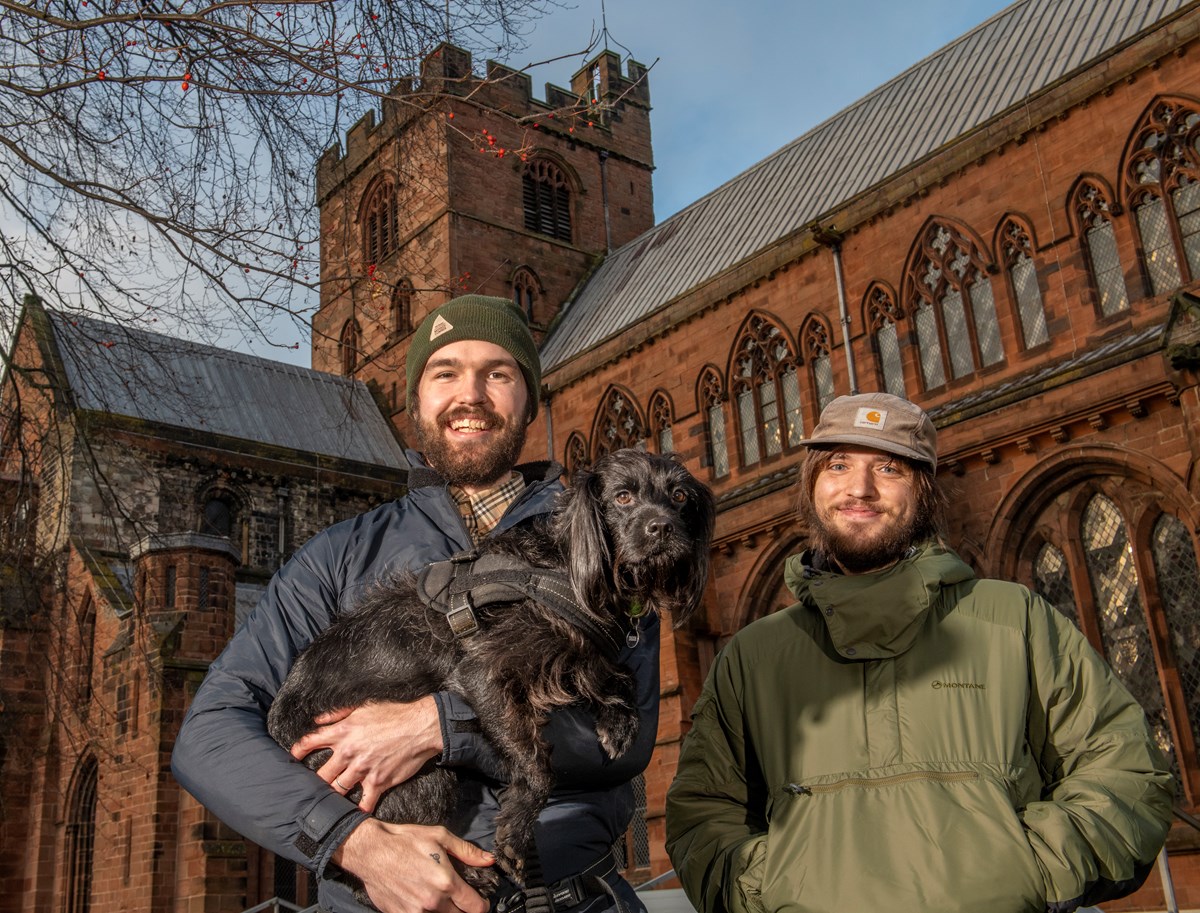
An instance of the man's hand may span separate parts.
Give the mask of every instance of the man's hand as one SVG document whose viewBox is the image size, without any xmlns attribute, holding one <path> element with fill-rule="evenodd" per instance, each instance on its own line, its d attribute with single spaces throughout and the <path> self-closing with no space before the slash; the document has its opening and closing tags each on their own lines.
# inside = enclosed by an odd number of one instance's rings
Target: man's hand
<svg viewBox="0 0 1200 913">
<path fill-rule="evenodd" d="M 344 796 L 358 784 L 364 789 L 358 806 L 365 812 L 372 813 L 382 792 L 413 776 L 427 761 L 440 755 L 444 748 L 435 698 L 428 696 L 411 703 L 376 703 L 334 711 L 317 718 L 318 729 L 297 741 L 290 749 L 293 758 L 302 759 L 315 750 L 330 748 L 334 753 L 317 771 L 318 775 Z"/>
<path fill-rule="evenodd" d="M 451 856 L 471 866 L 489 866 L 495 861 L 492 855 L 457 837 L 443 827 L 391 824 L 369 817 L 357 826 L 332 856 L 333 862 L 361 879 L 373 904 L 384 913 L 487 913 L 489 904 L 457 874 L 450 861 Z"/>
</svg>

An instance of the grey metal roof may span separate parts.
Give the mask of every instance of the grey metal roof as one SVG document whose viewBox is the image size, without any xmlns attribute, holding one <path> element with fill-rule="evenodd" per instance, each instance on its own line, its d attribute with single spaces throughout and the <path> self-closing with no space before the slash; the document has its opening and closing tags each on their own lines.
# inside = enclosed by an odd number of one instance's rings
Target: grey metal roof
<svg viewBox="0 0 1200 913">
<path fill-rule="evenodd" d="M 672 217 L 610 254 L 563 314 L 542 348 L 543 368 L 547 372 L 614 335 L 739 262 L 820 218 L 841 204 L 876 185 L 1149 28 L 1195 0 L 1020 0 Z"/>
<path fill-rule="evenodd" d="M 86 317 L 47 311 L 68 383 L 79 407 L 191 431 L 215 434 L 304 452 L 393 468 L 406 468 L 402 450 L 365 384 L 350 379 Z"/>
</svg>

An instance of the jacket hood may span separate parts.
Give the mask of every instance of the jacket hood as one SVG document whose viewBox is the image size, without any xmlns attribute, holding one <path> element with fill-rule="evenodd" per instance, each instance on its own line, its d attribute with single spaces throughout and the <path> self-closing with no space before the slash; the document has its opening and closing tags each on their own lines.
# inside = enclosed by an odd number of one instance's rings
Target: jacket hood
<svg viewBox="0 0 1200 913">
<path fill-rule="evenodd" d="M 935 542 L 914 547 L 909 555 L 885 570 L 861 575 L 846 575 L 814 567 L 811 550 L 789 557 L 785 567 L 785 582 L 802 605 L 820 616 L 837 653 L 850 660 L 882 659 L 898 656 L 911 647 L 929 612 L 940 603 L 944 587 L 973 579 L 973 571 L 953 552 Z"/>
</svg>

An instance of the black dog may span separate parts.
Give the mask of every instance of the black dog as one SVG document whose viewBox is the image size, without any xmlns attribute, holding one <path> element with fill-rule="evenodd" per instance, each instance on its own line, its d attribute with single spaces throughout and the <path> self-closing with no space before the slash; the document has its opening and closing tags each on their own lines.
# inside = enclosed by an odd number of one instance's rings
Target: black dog
<svg viewBox="0 0 1200 913">
<path fill-rule="evenodd" d="M 599 459 L 592 471 L 579 471 L 552 514 L 484 541 L 475 553 L 376 585 L 354 612 L 340 618 L 300 655 L 269 711 L 269 733 L 286 748 L 315 728 L 313 720 L 322 713 L 376 701 L 411 701 L 440 690 L 456 691 L 473 706 L 483 732 L 507 766 L 510 781 L 500 797 L 495 843 L 498 864 L 519 884 L 524 884 L 533 840 L 533 826 L 553 786 L 548 747 L 539 733 L 552 709 L 581 701 L 593 710 L 600 744 L 612 759 L 624 754 L 637 733 L 633 675 L 615 661 L 621 645 L 637 635 L 637 619 L 647 610 L 667 610 L 678 625 L 697 607 L 706 584 L 715 510 L 711 493 L 675 460 L 635 450 L 622 450 Z M 421 824 L 447 824 L 454 807 L 457 780 L 453 770 L 428 765 L 417 776 L 383 794 L 374 813 L 382 820 Z M 463 869 L 464 876 L 481 892 L 490 894 L 499 879 L 490 869 Z M 329 758 L 326 749 L 305 759 L 314 769 Z"/>
</svg>

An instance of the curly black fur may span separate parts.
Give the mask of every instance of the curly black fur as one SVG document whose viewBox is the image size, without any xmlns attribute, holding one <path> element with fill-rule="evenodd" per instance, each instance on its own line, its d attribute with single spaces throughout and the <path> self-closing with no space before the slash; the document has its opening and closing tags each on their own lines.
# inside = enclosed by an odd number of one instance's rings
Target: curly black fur
<svg viewBox="0 0 1200 913">
<path fill-rule="evenodd" d="M 354 612 L 340 618 L 300 655 L 269 711 L 269 733 L 286 748 L 315 728 L 312 720 L 326 712 L 376 701 L 411 701 L 440 690 L 456 692 L 468 700 L 509 772 L 509 786 L 501 793 L 495 844 L 498 863 L 518 884 L 523 883 L 536 820 L 553 786 L 548 747 L 539 734 L 550 710 L 582 701 L 594 711 L 599 742 L 611 758 L 624 754 L 637 732 L 633 677 L 561 615 L 530 600 L 496 605 L 477 611 L 483 633 L 459 641 L 451 636 L 444 615 L 424 605 L 416 596 L 411 573 L 375 585 Z M 579 471 L 550 515 L 482 542 L 478 550 L 515 555 L 534 567 L 566 569 L 579 605 L 600 619 L 627 621 L 632 606 L 668 611 L 678 625 L 698 606 L 706 583 L 715 512 L 712 494 L 675 459 L 624 449 L 599 459 L 592 471 Z M 383 795 L 374 814 L 384 821 L 445 825 L 454 807 L 456 776 L 452 769 L 431 766 Z M 489 868 L 463 871 L 479 890 L 490 893 L 498 878 Z M 312 753 L 306 763 L 315 768 L 329 758 L 329 750 Z"/>
</svg>

